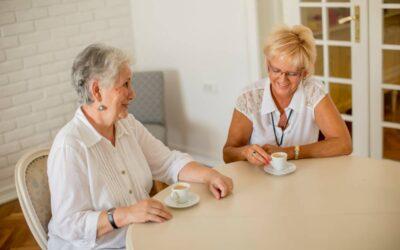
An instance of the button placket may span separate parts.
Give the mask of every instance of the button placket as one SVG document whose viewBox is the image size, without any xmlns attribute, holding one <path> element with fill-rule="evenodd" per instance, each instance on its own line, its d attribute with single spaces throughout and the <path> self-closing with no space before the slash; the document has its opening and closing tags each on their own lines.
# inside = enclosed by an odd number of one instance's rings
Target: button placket
<svg viewBox="0 0 400 250">
<path fill-rule="evenodd" d="M 120 148 L 120 143 L 118 140 L 116 143 L 116 150 L 117 160 L 119 168 L 119 170 L 118 170 L 122 176 L 122 177 L 127 188 L 129 188 L 128 191 L 128 192 L 130 195 L 134 195 L 132 183 L 131 179 L 126 168 L 125 162 L 122 156 L 121 157 L 121 153 L 118 149 Z"/>
</svg>

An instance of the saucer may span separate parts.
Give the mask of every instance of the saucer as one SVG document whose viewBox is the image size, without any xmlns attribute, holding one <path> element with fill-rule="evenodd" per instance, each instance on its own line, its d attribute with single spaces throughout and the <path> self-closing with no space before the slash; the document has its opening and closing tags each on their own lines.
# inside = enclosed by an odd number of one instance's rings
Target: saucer
<svg viewBox="0 0 400 250">
<path fill-rule="evenodd" d="M 168 206 L 174 208 L 185 208 L 190 207 L 196 204 L 200 201 L 200 197 L 196 193 L 190 192 L 189 193 L 189 200 L 184 203 L 178 203 L 173 200 L 172 199 L 170 195 L 169 195 L 164 199 L 164 203 Z"/>
<path fill-rule="evenodd" d="M 268 165 L 264 167 L 264 171 L 272 175 L 280 176 L 283 175 L 289 174 L 295 171 L 296 169 L 296 165 L 294 163 L 288 162 L 287 163 L 284 169 L 280 170 L 276 170 L 276 169 L 271 166 L 273 165 Z"/>
</svg>

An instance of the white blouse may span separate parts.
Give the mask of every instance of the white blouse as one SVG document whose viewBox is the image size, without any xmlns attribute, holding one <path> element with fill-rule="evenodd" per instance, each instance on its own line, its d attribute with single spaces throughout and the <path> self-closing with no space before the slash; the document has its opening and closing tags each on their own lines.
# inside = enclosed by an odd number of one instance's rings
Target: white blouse
<svg viewBox="0 0 400 250">
<path fill-rule="evenodd" d="M 280 113 L 272 97 L 269 78 L 263 79 L 252 85 L 246 87 L 242 92 L 237 99 L 235 109 L 244 114 L 253 124 L 253 129 L 249 144 L 257 144 L 261 146 L 266 144 L 277 145 L 276 139 L 280 142 L 283 132 L 284 135 L 281 147 L 289 146 L 302 145 L 312 143 L 318 140 L 319 129 L 315 121 L 314 110 L 318 103 L 324 98 L 326 94 L 323 83 L 314 77 L 310 77 L 303 81 L 298 87 L 289 105 L 285 110 L 286 116 L 289 117 L 291 110 L 293 110 L 286 129 L 283 131 L 278 125 Z M 276 136 L 275 135 L 271 116 L 272 114 L 275 126 Z"/>
<path fill-rule="evenodd" d="M 159 180 L 169 184 L 176 182 L 179 172 L 185 165 L 194 160 L 187 154 L 170 150 L 148 132 L 144 126 L 131 115 L 124 119 L 120 120 L 116 123 L 116 138 L 115 147 L 106 139 L 98 133 L 88 121 L 79 107 L 73 119 L 60 130 L 55 139 L 48 158 L 48 174 L 51 199 L 52 218 L 48 226 L 49 231 L 48 249 L 84 249 L 125 248 L 126 227 L 115 230 L 99 238 L 96 238 L 98 218 L 101 212 L 113 207 L 128 206 L 149 197 L 153 179 Z"/>
</svg>

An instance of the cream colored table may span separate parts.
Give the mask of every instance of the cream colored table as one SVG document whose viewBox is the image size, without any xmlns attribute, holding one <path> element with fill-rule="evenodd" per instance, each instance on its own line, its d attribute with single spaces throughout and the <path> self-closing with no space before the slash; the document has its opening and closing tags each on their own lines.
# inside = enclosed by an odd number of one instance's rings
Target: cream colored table
<svg viewBox="0 0 400 250">
<path fill-rule="evenodd" d="M 130 226 L 127 235 L 127 248 L 137 250 L 186 249 L 226 249 L 230 250 L 285 249 L 380 249 L 400 249 L 400 162 L 353 157 L 336 157 L 338 158 L 312 159 L 293 161 L 297 167 L 296 172 L 286 176 L 272 176 L 266 173 L 260 168 L 254 167 L 245 162 L 238 162 L 218 167 L 219 171 L 231 177 L 235 185 L 233 194 L 225 199 L 219 201 L 213 198 L 204 185 L 194 184 L 192 190 L 200 195 L 201 199 L 198 205 L 185 209 L 169 209 L 175 218 L 163 224 L 151 223 Z M 157 194 L 156 198 L 162 201 L 170 192 L 169 188 Z"/>
</svg>

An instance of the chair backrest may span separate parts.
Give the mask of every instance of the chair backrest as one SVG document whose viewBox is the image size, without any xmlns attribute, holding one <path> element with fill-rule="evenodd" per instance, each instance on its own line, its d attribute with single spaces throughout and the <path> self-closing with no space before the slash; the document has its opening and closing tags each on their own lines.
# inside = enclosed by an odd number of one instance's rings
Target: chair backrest
<svg viewBox="0 0 400 250">
<path fill-rule="evenodd" d="M 17 163 L 16 165 L 15 176 L 16 188 L 19 200 L 24 216 L 31 231 L 36 241 L 42 249 L 47 249 L 47 238 L 48 226 L 51 216 L 50 191 L 49 189 L 47 173 L 47 160 L 49 152 L 49 148 L 42 148 L 33 150 L 23 155 Z"/>
<path fill-rule="evenodd" d="M 154 124 L 165 125 L 164 108 L 164 79 L 162 71 L 149 71 L 147 72 L 134 72 L 132 80 L 132 84 L 137 94 L 135 99 L 129 107 L 129 112 L 133 114 L 140 122 Z"/>
</svg>

